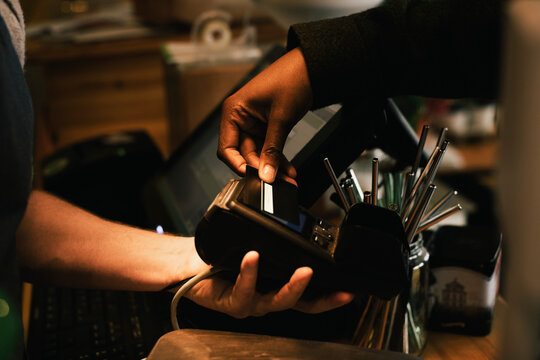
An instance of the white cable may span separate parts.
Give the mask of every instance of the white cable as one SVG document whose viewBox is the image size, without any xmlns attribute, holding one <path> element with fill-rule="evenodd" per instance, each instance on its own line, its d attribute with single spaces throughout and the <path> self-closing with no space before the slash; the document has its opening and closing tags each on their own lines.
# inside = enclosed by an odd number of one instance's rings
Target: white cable
<svg viewBox="0 0 540 360">
<path fill-rule="evenodd" d="M 179 301 L 184 295 L 188 291 L 195 285 L 201 281 L 221 271 L 220 269 L 211 268 L 195 276 L 181 286 L 175 294 L 171 302 L 171 310 L 170 308 L 172 326 L 175 331 L 180 329 L 178 322 L 177 315 L 177 309 Z"/>
</svg>

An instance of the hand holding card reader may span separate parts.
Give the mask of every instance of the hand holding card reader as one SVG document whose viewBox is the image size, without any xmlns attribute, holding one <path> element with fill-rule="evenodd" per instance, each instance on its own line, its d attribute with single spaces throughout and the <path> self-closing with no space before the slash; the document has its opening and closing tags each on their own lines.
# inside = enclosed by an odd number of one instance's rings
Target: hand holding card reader
<svg viewBox="0 0 540 360">
<path fill-rule="evenodd" d="M 408 278 L 407 268 L 408 247 L 400 217 L 393 211 L 363 203 L 354 204 L 339 227 L 312 215 L 304 209 L 298 206 L 297 187 L 279 178 L 272 184 L 263 183 L 258 177 L 257 170 L 248 166 L 246 177 L 229 181 L 210 206 L 196 229 L 195 243 L 198 253 L 205 262 L 223 270 L 220 274 L 234 281 L 239 272 L 242 257 L 249 251 L 254 250 L 260 254 L 257 288 L 262 293 L 277 289 L 284 285 L 297 268 L 305 266 L 311 267 L 314 273 L 304 296 L 317 296 L 336 291 L 372 294 L 382 298 L 389 298 L 399 293 L 407 286 Z"/>
</svg>

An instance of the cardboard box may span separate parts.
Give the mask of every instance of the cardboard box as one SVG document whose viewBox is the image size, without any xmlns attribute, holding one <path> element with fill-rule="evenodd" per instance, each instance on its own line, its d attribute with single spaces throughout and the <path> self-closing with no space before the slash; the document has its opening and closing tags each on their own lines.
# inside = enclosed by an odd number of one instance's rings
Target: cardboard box
<svg viewBox="0 0 540 360">
<path fill-rule="evenodd" d="M 170 148 L 173 152 L 216 107 L 221 105 L 221 103 L 232 90 L 253 67 L 257 58 L 232 59 L 228 60 L 223 59 L 218 62 L 208 62 L 194 61 L 187 64 L 175 58 L 171 52 L 175 44 L 166 44 L 163 48 L 165 85 L 166 89 L 167 113 L 169 125 L 169 140 Z"/>
</svg>

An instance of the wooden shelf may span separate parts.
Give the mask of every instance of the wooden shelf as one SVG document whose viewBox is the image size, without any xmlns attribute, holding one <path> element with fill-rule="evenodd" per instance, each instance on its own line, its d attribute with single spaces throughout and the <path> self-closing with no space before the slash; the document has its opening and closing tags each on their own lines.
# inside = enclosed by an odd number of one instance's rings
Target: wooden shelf
<svg viewBox="0 0 540 360">
<path fill-rule="evenodd" d="M 458 144 L 452 145 L 460 154 L 464 162 L 464 167 L 463 171 L 471 172 L 474 171 L 483 171 L 495 169 L 498 160 L 499 142 L 495 138 L 468 144 Z"/>
<path fill-rule="evenodd" d="M 112 131 L 143 129 L 149 133 L 165 156 L 169 154 L 169 127 L 166 109 L 163 62 L 160 49 L 163 43 L 171 41 L 190 41 L 190 34 L 186 28 L 179 32 L 165 31 L 141 38 L 88 43 L 52 42 L 30 40 L 27 45 L 27 78 L 33 97 L 36 116 L 36 164 L 41 159 L 57 149 L 85 139 Z M 259 43 L 284 42 L 287 32 L 272 21 L 255 22 Z M 233 27 L 233 36 L 237 36 L 241 29 Z"/>
</svg>

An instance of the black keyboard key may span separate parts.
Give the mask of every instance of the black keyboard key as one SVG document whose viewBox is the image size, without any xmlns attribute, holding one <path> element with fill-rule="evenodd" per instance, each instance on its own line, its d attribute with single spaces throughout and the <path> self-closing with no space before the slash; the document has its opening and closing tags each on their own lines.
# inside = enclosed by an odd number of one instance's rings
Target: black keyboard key
<svg viewBox="0 0 540 360">
<path fill-rule="evenodd" d="M 168 308 L 170 297 L 160 299 L 159 305 L 154 304 L 153 294 L 130 292 L 106 291 L 76 289 L 63 289 L 35 286 L 32 307 L 28 347 L 28 351 L 30 359 L 114 359 L 137 360 L 146 357 L 154 344 L 160 336 L 169 330 Z M 162 296 L 171 294 L 156 294 Z"/>
</svg>

